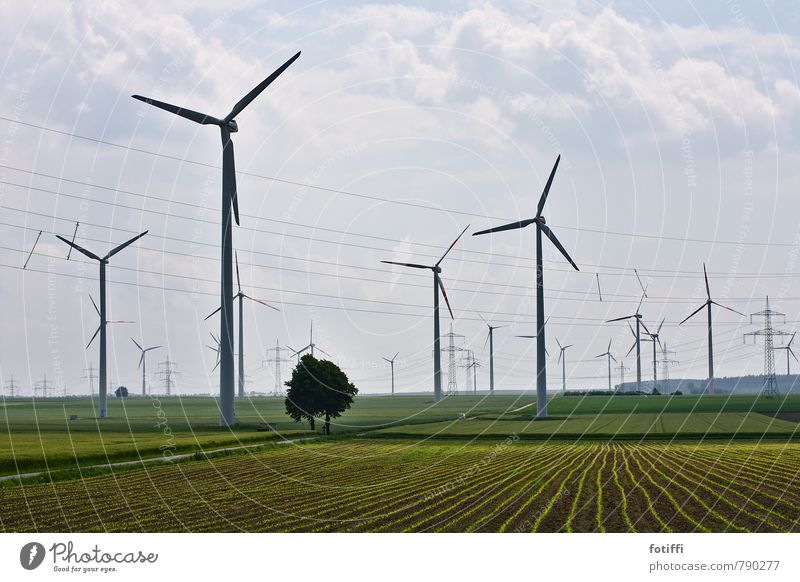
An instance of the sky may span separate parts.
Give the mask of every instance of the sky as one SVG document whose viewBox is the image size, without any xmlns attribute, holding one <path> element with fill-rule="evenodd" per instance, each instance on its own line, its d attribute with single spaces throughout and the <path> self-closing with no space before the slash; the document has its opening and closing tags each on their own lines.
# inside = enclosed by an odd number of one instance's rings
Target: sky
<svg viewBox="0 0 800 582">
<path fill-rule="evenodd" d="M 764 323 L 749 314 L 763 310 L 767 294 L 779 317 L 777 328 L 791 335 L 799 322 L 800 188 L 800 8 L 794 2 L 528 2 L 518 1 L 410 3 L 300 2 L 3 2 L 0 29 L 0 288 L 0 373 L 4 395 L 12 375 L 25 395 L 46 375 L 59 391 L 90 393 L 86 370 L 98 362 L 98 342 L 86 347 L 99 322 L 88 296 L 98 297 L 97 264 L 68 250 L 54 235 L 70 237 L 99 255 L 146 229 L 147 236 L 112 259 L 108 268 L 109 319 L 134 321 L 109 325 L 109 378 L 137 390 L 139 353 L 132 341 L 164 347 L 148 353 L 148 384 L 154 393 L 165 391 L 158 365 L 175 361 L 177 394 L 218 392 L 212 334 L 219 331 L 218 319 L 203 320 L 219 302 L 220 143 L 216 128 L 200 126 L 130 98 L 137 93 L 221 117 L 249 90 L 299 50 L 302 56 L 237 118 L 236 153 L 241 223 L 233 232 L 244 292 L 279 308 L 245 302 L 244 351 L 248 390 L 274 390 L 271 347 L 307 345 L 312 319 L 315 343 L 343 368 L 363 394 L 389 391 L 388 358 L 399 352 L 395 366 L 397 392 L 432 390 L 432 273 L 382 264 L 381 260 L 434 263 L 462 229 L 470 228 L 441 265 L 454 321 L 442 303 L 442 332 L 454 331 L 454 347 L 475 352 L 479 389 L 489 385 L 485 319 L 503 327 L 495 331 L 495 380 L 498 389 L 531 389 L 535 371 L 535 342 L 514 336 L 535 333 L 534 228 L 473 237 L 475 231 L 535 215 L 539 195 L 558 155 L 562 157 L 543 215 L 581 270 L 576 273 L 547 240 L 544 244 L 549 389 L 562 387 L 556 339 L 566 346 L 567 388 L 606 388 L 606 346 L 628 369 L 635 366 L 627 324 L 604 321 L 635 312 L 642 291 L 636 273 L 648 290 L 640 311 L 650 330 L 664 322 L 660 337 L 670 351 L 670 377 L 705 378 L 707 365 L 704 315 L 679 323 L 705 300 L 702 263 L 706 262 L 713 298 L 747 316 L 719 309 L 714 315 L 716 376 L 764 373 L 764 349 L 742 338 Z M 652 345 L 643 343 L 643 379 L 652 379 Z M 457 367 L 458 390 L 467 389 L 467 369 Z M 786 368 L 783 351 L 777 355 L 779 372 Z M 283 362 L 284 381 L 292 361 Z"/>
</svg>

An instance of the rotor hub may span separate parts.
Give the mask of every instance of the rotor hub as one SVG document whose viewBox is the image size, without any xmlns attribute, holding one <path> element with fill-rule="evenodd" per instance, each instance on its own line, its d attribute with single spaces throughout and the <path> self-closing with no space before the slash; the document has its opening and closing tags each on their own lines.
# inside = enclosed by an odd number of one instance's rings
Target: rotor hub
<svg viewBox="0 0 800 582">
<path fill-rule="evenodd" d="M 227 126 L 228 130 L 232 133 L 238 132 L 238 125 L 236 121 L 232 120 L 228 122 Z"/>
</svg>

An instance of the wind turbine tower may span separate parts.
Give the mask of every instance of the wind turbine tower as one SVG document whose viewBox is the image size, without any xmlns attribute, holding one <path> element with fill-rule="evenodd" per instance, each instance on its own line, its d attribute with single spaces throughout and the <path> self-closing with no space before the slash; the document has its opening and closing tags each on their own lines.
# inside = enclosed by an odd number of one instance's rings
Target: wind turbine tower
<svg viewBox="0 0 800 582">
<path fill-rule="evenodd" d="M 134 98 L 202 125 L 215 125 L 219 126 L 223 150 L 222 171 L 221 229 L 220 357 L 220 426 L 231 426 L 235 424 L 234 378 L 233 325 L 233 272 L 232 231 L 231 210 L 236 224 L 240 225 L 233 144 L 231 134 L 239 131 L 235 118 L 301 55 L 298 52 L 266 78 L 239 101 L 225 117 L 221 119 L 191 110 L 134 94 Z"/>
<path fill-rule="evenodd" d="M 634 332 L 636 353 L 636 376 L 637 392 L 641 392 L 641 332 L 640 328 L 644 328 L 645 332 L 649 334 L 649 331 L 642 320 L 642 316 L 639 311 L 647 290 L 645 290 L 642 295 L 640 301 L 634 314 L 613 319 L 607 321 L 607 323 L 625 320 L 633 318 L 636 322 L 636 331 Z"/>
<path fill-rule="evenodd" d="M 545 218 L 542 214 L 549 191 L 560 160 L 559 154 L 538 203 L 536 217 L 484 230 L 473 234 L 474 236 L 497 232 L 524 228 L 532 224 L 536 226 L 535 242 L 536 250 L 537 335 L 537 373 L 536 377 L 537 395 L 537 411 L 536 418 L 547 418 L 547 389 L 546 364 L 545 323 L 542 240 L 543 233 L 550 240 L 573 267 L 577 271 L 579 269 L 555 235 L 546 224 Z"/>
<path fill-rule="evenodd" d="M 743 316 L 744 314 L 718 303 L 711 298 L 705 262 L 703 264 L 705 286 L 707 293 L 707 298 L 706 302 L 684 319 L 679 325 L 681 325 L 704 308 L 707 308 L 708 367 L 708 392 L 714 394 L 714 376 L 713 353 L 712 313 L 712 304 Z"/>
<path fill-rule="evenodd" d="M 557 346 L 558 344 L 560 351 L 558 361 L 562 366 L 562 396 L 566 395 L 566 386 L 565 363 L 565 350 L 572 346 L 572 344 L 562 346 L 556 337 Z"/>
<path fill-rule="evenodd" d="M 146 352 L 159 348 L 163 346 L 156 346 L 145 348 L 142 347 L 135 339 L 131 338 L 131 340 L 136 346 L 140 351 L 141 354 L 138 367 L 142 369 L 142 396 L 147 396 L 146 387 Z"/>
<path fill-rule="evenodd" d="M 391 359 L 383 357 L 383 359 L 390 364 L 391 370 L 391 395 L 394 395 L 395 391 L 395 381 L 394 364 L 396 359 L 400 352 L 397 352 Z"/>
<path fill-rule="evenodd" d="M 441 364 L 440 328 L 439 311 L 439 295 L 440 289 L 452 319 L 454 318 L 450 304 L 441 277 L 442 270 L 440 265 L 444 259 L 463 235 L 469 227 L 469 224 L 464 229 L 448 248 L 439 260 L 433 265 L 427 265 L 390 261 L 380 261 L 383 263 L 419 269 L 428 269 L 432 271 L 433 275 L 433 288 L 434 293 L 433 306 L 434 341 L 433 345 L 434 373 L 434 402 L 440 401 L 442 397 Z"/>
<path fill-rule="evenodd" d="M 102 258 L 60 235 L 56 235 L 58 239 L 91 259 L 98 261 L 99 265 L 99 274 L 100 292 L 99 296 L 100 304 L 99 308 L 95 305 L 100 318 L 100 324 L 98 330 L 89 342 L 90 345 L 98 332 L 100 336 L 99 389 L 99 403 L 98 418 L 105 418 L 107 414 L 107 347 L 106 330 L 108 322 L 106 316 L 106 267 L 110 258 L 139 239 L 146 235 L 149 231 L 145 231 L 112 249 Z"/>
<path fill-rule="evenodd" d="M 488 332 L 484 345 L 484 351 L 485 349 L 487 341 L 489 345 L 489 357 L 490 395 L 494 395 L 494 389 L 495 385 L 494 380 L 494 360 L 493 337 L 493 331 L 506 326 L 493 326 L 481 316 L 481 318 L 487 326 Z"/>
<path fill-rule="evenodd" d="M 606 353 L 600 354 L 595 357 L 597 358 L 606 357 L 607 361 L 608 369 L 608 389 L 610 393 L 612 389 L 611 374 L 611 361 L 617 362 L 610 350 L 613 338 L 609 340 Z"/>
<path fill-rule="evenodd" d="M 796 334 L 794 331 L 787 345 L 775 347 L 774 349 L 779 350 L 786 350 L 787 373 L 788 377 L 790 374 L 790 354 L 797 362 L 798 360 L 796 356 L 791 347 Z"/>
</svg>

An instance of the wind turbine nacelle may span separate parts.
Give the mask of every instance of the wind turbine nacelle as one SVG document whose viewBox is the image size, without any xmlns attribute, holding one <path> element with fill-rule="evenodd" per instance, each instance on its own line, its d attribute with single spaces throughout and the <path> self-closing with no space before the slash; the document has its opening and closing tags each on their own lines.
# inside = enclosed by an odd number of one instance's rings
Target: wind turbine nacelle
<svg viewBox="0 0 800 582">
<path fill-rule="evenodd" d="M 234 133 L 238 132 L 238 125 L 236 121 L 232 120 L 228 122 L 227 126 L 228 130 L 232 133 Z"/>
</svg>

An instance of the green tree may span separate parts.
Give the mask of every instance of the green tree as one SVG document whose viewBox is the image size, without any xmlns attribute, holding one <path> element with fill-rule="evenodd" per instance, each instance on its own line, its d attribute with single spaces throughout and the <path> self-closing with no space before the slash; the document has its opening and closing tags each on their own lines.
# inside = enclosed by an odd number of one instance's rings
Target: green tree
<svg viewBox="0 0 800 582">
<path fill-rule="evenodd" d="M 349 380 L 345 373 L 335 364 L 326 360 L 318 360 L 309 354 L 301 358 L 297 366 L 293 369 L 291 379 L 285 383 L 288 388 L 285 403 L 286 413 L 297 422 L 308 419 L 312 431 L 315 427 L 315 418 L 325 418 L 323 433 L 330 435 L 330 419 L 339 417 L 345 410 L 349 409 L 358 390 Z"/>
</svg>

